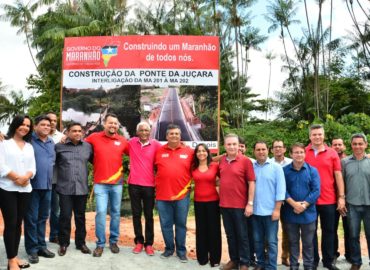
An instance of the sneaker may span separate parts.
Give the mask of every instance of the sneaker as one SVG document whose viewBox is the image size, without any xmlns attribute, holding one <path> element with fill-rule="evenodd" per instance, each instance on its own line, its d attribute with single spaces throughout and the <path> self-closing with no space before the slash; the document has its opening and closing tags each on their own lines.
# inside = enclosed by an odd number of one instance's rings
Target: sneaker
<svg viewBox="0 0 370 270">
<path fill-rule="evenodd" d="M 169 251 L 170 250 L 166 250 L 159 256 L 163 259 L 167 259 L 173 255 L 173 252 Z"/>
<path fill-rule="evenodd" d="M 188 261 L 187 257 L 185 256 L 187 255 L 177 255 L 180 261 L 180 262 L 185 263 L 189 262 Z"/>
<path fill-rule="evenodd" d="M 135 247 L 134 247 L 132 251 L 134 254 L 138 254 L 142 252 L 143 248 L 143 244 L 139 243 L 137 243 Z"/>
<path fill-rule="evenodd" d="M 148 256 L 154 256 L 154 250 L 152 246 L 150 245 L 149 245 L 145 247 L 145 251 Z"/>
</svg>

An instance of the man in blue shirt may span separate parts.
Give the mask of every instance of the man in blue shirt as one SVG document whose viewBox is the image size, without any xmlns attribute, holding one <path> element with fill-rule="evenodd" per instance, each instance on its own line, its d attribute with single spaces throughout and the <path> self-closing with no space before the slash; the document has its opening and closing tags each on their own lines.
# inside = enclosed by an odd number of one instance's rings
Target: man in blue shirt
<svg viewBox="0 0 370 270">
<path fill-rule="evenodd" d="M 320 194 L 320 179 L 317 169 L 304 162 L 305 158 L 305 145 L 298 143 L 294 143 L 291 148 L 290 153 L 293 159 L 292 163 L 284 167 L 284 171 L 286 183 L 286 202 L 282 208 L 282 219 L 287 230 L 290 249 L 290 270 L 298 270 L 299 266 L 298 262 L 300 251 L 300 234 L 302 238 L 303 265 L 305 270 L 314 270 L 313 241 L 315 231 L 317 215 L 315 204 Z"/>
<path fill-rule="evenodd" d="M 42 115 L 35 118 L 34 134 L 33 132 L 31 143 L 34 149 L 36 164 L 36 175 L 31 181 L 32 188 L 30 205 L 25 217 L 25 246 L 28 257 L 30 263 L 38 263 L 39 259 L 38 256 L 42 256 L 48 258 L 52 258 L 56 255 L 48 250 L 45 240 L 45 236 L 46 222 L 49 216 L 51 197 L 53 170 L 55 159 L 54 143 L 49 136 L 50 130 L 50 120 L 46 115 Z"/>
<path fill-rule="evenodd" d="M 256 179 L 256 184 L 254 201 L 253 218 L 253 232 L 255 244 L 255 250 L 257 258 L 257 266 L 254 270 L 259 270 L 263 269 L 268 270 L 277 269 L 278 239 L 277 235 L 279 223 L 281 205 L 285 198 L 285 194 L 286 190 L 283 170 L 281 166 L 273 162 L 268 159 L 268 147 L 266 142 L 259 141 L 254 144 L 254 154 L 257 160 L 253 163 Z M 265 263 L 265 241 L 268 245 L 268 258 Z"/>
</svg>

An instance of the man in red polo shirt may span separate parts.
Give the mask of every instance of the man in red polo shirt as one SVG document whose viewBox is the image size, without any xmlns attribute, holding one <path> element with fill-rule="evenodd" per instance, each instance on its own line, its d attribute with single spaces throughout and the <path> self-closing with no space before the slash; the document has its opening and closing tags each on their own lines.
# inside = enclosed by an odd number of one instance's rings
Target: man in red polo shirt
<svg viewBox="0 0 370 270">
<path fill-rule="evenodd" d="M 157 172 L 155 180 L 157 207 L 159 214 L 162 234 L 166 245 L 165 250 L 161 255 L 161 258 L 169 258 L 175 251 L 175 246 L 177 255 L 181 262 L 185 263 L 187 262 L 185 241 L 186 243 L 186 225 L 190 199 L 189 197 L 191 181 L 191 177 L 190 170 L 194 151 L 181 142 L 181 131 L 179 126 L 171 124 L 167 126 L 166 137 L 168 143 L 159 148 L 156 154 L 155 160 L 155 164 L 157 168 Z M 174 243 L 174 236 L 173 227 L 175 225 L 175 237 L 176 247 Z"/>
<path fill-rule="evenodd" d="M 97 237 L 96 248 L 93 253 L 93 257 L 101 257 L 106 241 L 105 233 L 108 202 L 110 207 L 110 227 L 109 246 L 112 253 L 119 253 L 119 248 L 117 244 L 119 237 L 120 214 L 122 193 L 123 173 L 122 157 L 128 146 L 127 141 L 124 137 L 117 134 L 119 123 L 117 115 L 109 113 L 104 118 L 104 131 L 93 133 L 84 140 L 93 146 L 94 155 L 93 159 L 94 175 L 94 191 L 96 202 L 95 232 Z"/>
<path fill-rule="evenodd" d="M 237 135 L 233 134 L 227 134 L 224 139 L 224 143 L 226 155 L 221 158 L 219 167 L 220 171 L 220 204 L 224 227 L 226 232 L 229 249 L 229 254 L 230 260 L 227 264 L 223 266 L 222 270 L 229 270 L 234 269 L 247 270 L 250 263 L 250 257 L 248 235 L 248 228 L 246 216 L 248 217 L 253 214 L 253 205 L 255 186 L 255 176 L 252 163 L 249 158 L 239 152 L 239 140 Z"/>
<path fill-rule="evenodd" d="M 321 244 L 323 267 L 334 270 L 340 269 L 334 265 L 335 253 L 335 229 L 336 209 L 342 214 L 345 214 L 346 210 L 345 205 L 345 198 L 344 183 L 341 171 L 341 164 L 337 153 L 331 148 L 324 144 L 324 130 L 322 125 L 313 125 L 310 127 L 309 134 L 311 143 L 306 148 L 306 156 L 305 161 L 312 166 L 317 168 L 320 176 L 320 196 L 316 204 L 317 212 L 320 218 L 320 222 L 322 231 L 322 237 Z M 318 265 L 320 258 L 318 252 L 318 247 L 317 232 L 314 238 L 314 253 L 316 267 Z"/>
</svg>

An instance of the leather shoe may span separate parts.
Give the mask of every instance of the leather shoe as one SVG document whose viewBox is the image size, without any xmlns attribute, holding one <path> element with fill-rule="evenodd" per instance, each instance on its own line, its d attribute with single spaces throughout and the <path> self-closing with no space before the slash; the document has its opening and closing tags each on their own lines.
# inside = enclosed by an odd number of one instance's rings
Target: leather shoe
<svg viewBox="0 0 370 270">
<path fill-rule="evenodd" d="M 117 244 L 118 243 L 113 243 L 109 245 L 110 249 L 112 253 L 119 253 L 120 250 Z"/>
<path fill-rule="evenodd" d="M 103 252 L 103 247 L 99 247 L 100 246 L 96 247 L 96 248 L 93 252 L 93 257 L 101 257 Z"/>
<path fill-rule="evenodd" d="M 330 270 L 339 270 L 341 269 L 336 266 L 337 265 L 332 264 L 330 265 L 324 266 L 324 268 L 326 268 Z"/>
<path fill-rule="evenodd" d="M 32 253 L 28 255 L 28 260 L 31 264 L 35 264 L 39 262 L 39 258 L 37 254 L 36 253 Z"/>
<path fill-rule="evenodd" d="M 221 269 L 223 270 L 227 270 L 238 269 L 238 265 L 233 261 L 230 260 L 227 264 L 223 265 Z"/>
<path fill-rule="evenodd" d="M 79 250 L 84 254 L 91 254 L 91 250 L 84 244 L 84 245 L 79 246 L 81 247 L 76 247 L 77 250 Z"/>
<path fill-rule="evenodd" d="M 58 250 L 58 255 L 60 256 L 64 256 L 66 254 L 67 248 L 66 246 L 60 246 Z"/>
<path fill-rule="evenodd" d="M 291 266 L 290 265 L 289 259 L 287 258 L 282 258 L 282 265 L 286 266 L 287 267 Z"/>
<path fill-rule="evenodd" d="M 253 270 L 264 270 L 264 268 L 260 266 L 256 266 L 256 268 L 255 266 Z"/>
<path fill-rule="evenodd" d="M 361 266 L 362 265 L 358 265 L 352 264 L 350 270 L 359 270 Z"/>
<path fill-rule="evenodd" d="M 43 248 L 45 249 L 40 249 L 38 252 L 38 256 L 44 257 L 47 258 L 54 258 L 55 256 L 55 254 L 47 249 L 48 248 Z"/>
</svg>

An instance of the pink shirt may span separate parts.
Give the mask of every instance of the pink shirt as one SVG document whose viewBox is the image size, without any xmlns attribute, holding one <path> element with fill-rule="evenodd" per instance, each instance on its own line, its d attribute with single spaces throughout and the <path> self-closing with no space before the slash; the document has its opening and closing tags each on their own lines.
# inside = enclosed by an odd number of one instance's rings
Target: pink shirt
<svg viewBox="0 0 370 270">
<path fill-rule="evenodd" d="M 334 173 L 336 171 L 341 171 L 341 163 L 338 154 L 331 148 L 326 145 L 324 151 L 320 151 L 316 156 L 311 144 L 306 147 L 306 156 L 305 161 L 309 164 L 317 169 L 319 173 L 320 179 L 320 196 L 318 199 L 316 204 L 319 205 L 336 204 L 337 200 L 336 195 L 336 185 Z"/>
<path fill-rule="evenodd" d="M 155 152 L 162 146 L 159 142 L 153 139 L 149 140 L 148 144 L 143 145 L 140 141 L 138 137 L 133 137 L 129 142 L 128 153 L 130 160 L 130 173 L 128 179 L 129 184 L 154 187 L 154 168 Z"/>
</svg>

